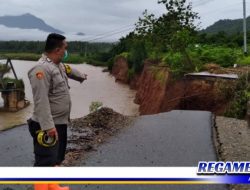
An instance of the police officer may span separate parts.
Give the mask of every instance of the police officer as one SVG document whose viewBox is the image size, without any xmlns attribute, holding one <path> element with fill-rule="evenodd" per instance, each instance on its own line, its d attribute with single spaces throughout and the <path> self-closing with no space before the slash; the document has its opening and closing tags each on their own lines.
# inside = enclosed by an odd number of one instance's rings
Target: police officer
<svg viewBox="0 0 250 190">
<path fill-rule="evenodd" d="M 45 52 L 39 60 L 37 65 L 32 68 L 28 73 L 29 80 L 32 88 L 34 104 L 34 111 L 31 119 L 28 121 L 30 134 L 33 138 L 35 161 L 34 166 L 53 166 L 60 165 L 64 159 L 67 142 L 67 126 L 69 122 L 71 104 L 68 81 L 69 78 L 82 82 L 87 79 L 87 75 L 76 70 L 67 65 L 62 64 L 62 60 L 67 56 L 67 42 L 65 41 L 65 37 L 59 34 L 52 33 L 48 35 L 45 47 Z M 47 187 L 49 190 L 62 189 L 68 189 L 67 187 L 63 187 L 52 185 L 35 185 L 35 190 L 46 190 Z"/>
</svg>

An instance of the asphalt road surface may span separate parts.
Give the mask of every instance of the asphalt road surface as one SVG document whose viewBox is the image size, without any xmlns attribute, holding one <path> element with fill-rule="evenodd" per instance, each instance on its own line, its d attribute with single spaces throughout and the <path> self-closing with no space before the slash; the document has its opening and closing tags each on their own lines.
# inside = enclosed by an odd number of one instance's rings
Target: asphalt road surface
<svg viewBox="0 0 250 190">
<path fill-rule="evenodd" d="M 86 159 L 80 161 L 80 166 L 197 166 L 199 161 L 212 161 L 216 160 L 215 152 L 212 140 L 212 115 L 210 112 L 188 111 L 173 111 L 166 113 L 138 117 L 134 123 L 130 126 L 121 130 L 118 135 L 112 137 L 105 143 L 98 147 L 97 151 L 89 153 Z M 0 133 L 0 166 L 32 166 L 33 161 L 32 144 L 32 140 L 28 133 L 27 125 Z M 87 186 L 83 185 L 72 185 L 70 189 L 77 190 L 85 189 L 88 190 L 131 190 L 192 190 L 225 190 L 228 188 L 223 185 L 190 185 L 186 186 L 180 185 L 155 185 L 151 186 L 143 185 L 91 185 Z M 33 189 L 29 186 L 25 186 L 1 185 L 0 189 L 4 189 L 8 187 L 20 190 Z"/>
</svg>

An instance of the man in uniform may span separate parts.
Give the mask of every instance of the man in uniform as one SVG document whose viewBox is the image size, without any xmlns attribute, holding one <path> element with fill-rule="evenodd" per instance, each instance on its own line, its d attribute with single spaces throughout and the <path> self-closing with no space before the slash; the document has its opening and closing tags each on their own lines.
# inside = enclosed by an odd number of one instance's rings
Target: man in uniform
<svg viewBox="0 0 250 190">
<path fill-rule="evenodd" d="M 68 65 L 64 65 L 62 61 L 67 55 L 67 42 L 65 41 L 65 37 L 59 34 L 52 33 L 47 38 L 45 48 L 45 52 L 39 60 L 37 65 L 31 69 L 28 73 L 29 80 L 32 88 L 34 104 L 34 111 L 31 119 L 28 120 L 30 134 L 33 138 L 35 161 L 34 166 L 59 166 L 64 159 L 67 142 L 67 126 L 69 122 L 71 105 L 68 81 L 69 78 L 82 82 L 87 79 L 87 75 L 80 72 L 72 68 Z M 65 190 L 70 189 L 67 187 L 61 187 L 57 185 L 35 184 L 35 190 Z"/>
</svg>

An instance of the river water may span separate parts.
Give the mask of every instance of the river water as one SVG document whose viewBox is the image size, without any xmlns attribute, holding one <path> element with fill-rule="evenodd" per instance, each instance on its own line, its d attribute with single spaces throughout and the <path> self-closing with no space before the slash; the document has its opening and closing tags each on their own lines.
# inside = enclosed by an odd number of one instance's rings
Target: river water
<svg viewBox="0 0 250 190">
<path fill-rule="evenodd" d="M 138 115 L 138 106 L 133 102 L 135 95 L 135 91 L 130 89 L 127 85 L 116 83 L 114 77 L 108 73 L 102 72 L 103 68 L 99 67 L 95 67 L 90 65 L 84 64 L 78 65 L 70 65 L 87 74 L 89 79 L 81 84 L 78 82 L 69 79 L 71 97 L 72 101 L 72 105 L 71 118 L 76 118 L 84 116 L 89 113 L 89 107 L 92 101 L 99 101 L 103 103 L 103 106 L 109 107 L 122 114 L 131 116 Z M 25 123 L 27 119 L 31 116 L 33 109 L 32 96 L 31 87 L 27 75 L 28 70 L 34 66 L 37 63 L 32 61 L 27 61 L 13 60 L 12 62 L 18 77 L 24 79 L 25 87 L 26 99 L 30 101 L 31 105 L 24 109 L 20 111 L 13 113 L 6 113 L 0 112 L 0 131 L 14 126 L 20 125 Z M 2 107 L 3 101 L 0 96 L 0 104 Z M 9 76 L 14 76 L 10 72 Z"/>
</svg>

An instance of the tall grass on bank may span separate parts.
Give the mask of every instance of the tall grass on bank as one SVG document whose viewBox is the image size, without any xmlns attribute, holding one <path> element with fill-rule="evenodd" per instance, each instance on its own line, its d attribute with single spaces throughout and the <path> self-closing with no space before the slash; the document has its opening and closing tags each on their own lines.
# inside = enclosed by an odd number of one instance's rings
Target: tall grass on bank
<svg viewBox="0 0 250 190">
<path fill-rule="evenodd" d="M 37 61 L 41 56 L 40 54 L 30 53 L 0 53 L 0 58 L 2 59 L 6 59 L 8 58 L 18 60 L 22 60 Z"/>
<path fill-rule="evenodd" d="M 81 54 L 71 53 L 73 54 L 69 54 L 69 57 L 63 62 L 65 63 L 76 64 L 80 64 L 85 63 L 90 64 L 96 66 L 106 66 L 106 63 L 99 61 L 96 60 L 90 57 L 86 57 L 79 55 Z M 34 61 L 38 61 L 41 56 L 41 54 L 29 53 L 0 53 L 0 59 L 6 59 L 8 58 L 16 60 L 21 60 Z"/>
</svg>

